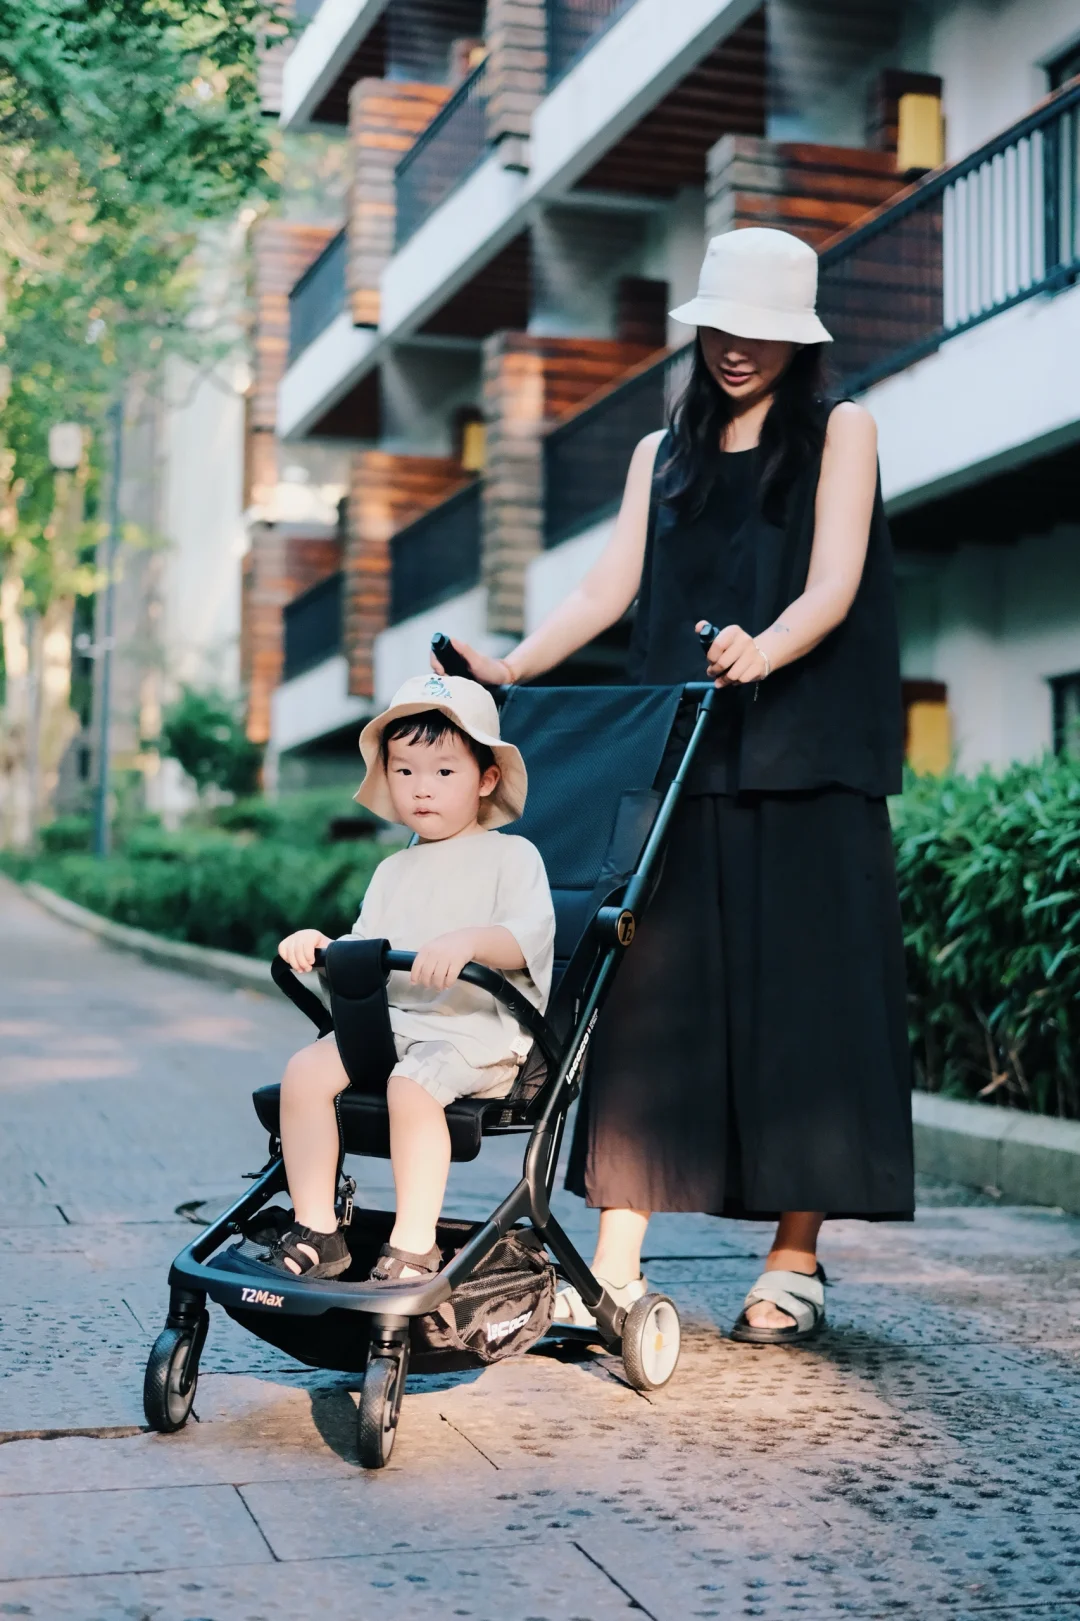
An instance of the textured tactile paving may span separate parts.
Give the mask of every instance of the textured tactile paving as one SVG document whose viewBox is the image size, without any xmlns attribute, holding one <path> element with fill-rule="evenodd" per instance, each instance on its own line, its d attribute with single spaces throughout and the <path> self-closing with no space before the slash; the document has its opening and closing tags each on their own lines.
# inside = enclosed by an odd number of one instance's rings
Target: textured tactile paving
<svg viewBox="0 0 1080 1621">
<path fill-rule="evenodd" d="M 609 1616 L 762 1618 L 766 1621 L 949 1617 L 949 1621 L 1080 1621 L 1080 1222 L 1050 1211 L 1009 1209 L 987 1194 L 932 1188 L 913 1225 L 832 1224 L 825 1233 L 829 1329 L 803 1348 L 738 1347 L 725 1337 L 768 1244 L 768 1228 L 695 1217 L 658 1217 L 649 1232 L 647 1274 L 679 1302 L 686 1326 L 682 1363 L 670 1387 L 647 1398 L 627 1387 L 617 1358 L 556 1347 L 481 1371 L 410 1377 L 391 1466 L 371 1476 L 356 1468 L 356 1379 L 308 1370 L 242 1332 L 215 1308 L 192 1422 L 173 1438 L 141 1433 L 141 1379 L 147 1351 L 165 1316 L 168 1260 L 194 1233 L 174 1212 L 181 1202 L 226 1199 L 265 1148 L 246 1099 L 251 1086 L 274 1076 L 305 1032 L 291 1009 L 174 978 L 85 941 L 0 888 L 0 1226 L 0 1434 L 56 1436 L 0 1444 L 0 1615 L 94 1621 L 274 1621 L 326 1611 L 397 1621 L 608 1621 Z M 506 1140 L 454 1175 L 454 1213 L 484 1215 L 520 1171 L 521 1145 Z M 596 1217 L 561 1195 L 558 1213 L 586 1246 Z M 360 1185 L 372 1203 L 390 1198 L 388 1168 L 365 1165 Z M 27 972 L 37 947 L 49 981 Z"/>
</svg>

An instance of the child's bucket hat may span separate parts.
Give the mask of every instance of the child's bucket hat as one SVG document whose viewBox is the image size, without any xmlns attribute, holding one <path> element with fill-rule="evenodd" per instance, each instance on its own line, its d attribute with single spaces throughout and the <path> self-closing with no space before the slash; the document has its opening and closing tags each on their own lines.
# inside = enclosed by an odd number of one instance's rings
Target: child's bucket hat
<svg viewBox="0 0 1080 1621">
<path fill-rule="evenodd" d="M 519 819 L 524 810 L 528 786 L 526 766 L 517 747 L 500 739 L 499 712 L 489 691 L 469 678 L 432 674 L 408 679 L 395 695 L 389 707 L 366 725 L 358 741 L 366 768 L 366 778 L 354 798 L 386 821 L 396 821 L 382 753 L 382 738 L 387 726 L 399 718 L 436 711 L 446 715 L 464 734 L 491 749 L 501 776 L 493 793 L 481 801 L 478 819 L 481 826 L 492 829 Z"/>
<path fill-rule="evenodd" d="M 686 325 L 714 328 L 741 338 L 788 341 L 806 345 L 833 341 L 817 315 L 818 259 L 814 249 L 791 233 L 772 228 L 752 227 L 731 231 L 710 240 L 701 269 L 697 297 L 670 312 L 672 318 Z"/>
</svg>

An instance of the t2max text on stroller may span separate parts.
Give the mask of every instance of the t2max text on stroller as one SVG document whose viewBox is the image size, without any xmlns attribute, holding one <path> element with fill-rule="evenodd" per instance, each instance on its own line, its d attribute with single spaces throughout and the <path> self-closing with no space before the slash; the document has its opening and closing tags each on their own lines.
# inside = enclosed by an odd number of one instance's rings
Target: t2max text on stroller
<svg viewBox="0 0 1080 1621">
<path fill-rule="evenodd" d="M 270 1307 L 282 1307 L 284 1302 L 284 1295 L 261 1289 L 242 1287 L 241 1292 L 242 1304 L 253 1304 Z"/>
</svg>

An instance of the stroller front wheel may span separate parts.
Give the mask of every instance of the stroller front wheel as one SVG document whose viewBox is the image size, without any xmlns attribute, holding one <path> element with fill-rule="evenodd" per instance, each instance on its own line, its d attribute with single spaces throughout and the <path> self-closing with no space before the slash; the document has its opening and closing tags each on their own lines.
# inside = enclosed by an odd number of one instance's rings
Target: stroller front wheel
<svg viewBox="0 0 1080 1621">
<path fill-rule="evenodd" d="M 360 1399 L 358 1418 L 358 1454 L 360 1465 L 370 1469 L 381 1468 L 387 1463 L 393 1448 L 408 1366 L 408 1348 L 403 1346 L 399 1353 L 392 1355 L 372 1355 L 368 1362 Z"/>
<path fill-rule="evenodd" d="M 681 1326 L 677 1308 L 668 1297 L 657 1294 L 647 1294 L 635 1302 L 627 1313 L 622 1332 L 622 1358 L 627 1379 L 634 1388 L 641 1391 L 655 1390 L 665 1386 L 672 1376 L 679 1360 L 681 1345 Z"/>
<path fill-rule="evenodd" d="M 193 1351 L 194 1342 L 205 1340 L 205 1327 L 200 1323 L 195 1329 L 166 1327 L 159 1335 L 149 1356 L 144 1378 L 143 1401 L 145 1415 L 150 1428 L 161 1433 L 173 1433 L 186 1423 L 192 1409 L 198 1377 L 198 1354 L 201 1344 Z"/>
</svg>

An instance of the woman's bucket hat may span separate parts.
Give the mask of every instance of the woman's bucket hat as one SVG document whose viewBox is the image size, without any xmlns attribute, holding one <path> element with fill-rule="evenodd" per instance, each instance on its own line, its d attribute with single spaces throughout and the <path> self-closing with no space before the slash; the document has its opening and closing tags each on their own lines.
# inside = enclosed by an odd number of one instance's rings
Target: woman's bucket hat
<svg viewBox="0 0 1080 1621">
<path fill-rule="evenodd" d="M 470 678 L 433 674 L 410 678 L 399 689 L 388 708 L 365 725 L 358 742 L 366 767 L 366 776 L 354 799 L 387 821 L 396 820 L 382 754 L 382 737 L 387 727 L 398 718 L 437 711 L 447 716 L 461 731 L 480 744 L 490 747 L 500 771 L 500 779 L 493 793 L 481 801 L 477 822 L 485 828 L 494 828 L 519 819 L 524 810 L 528 784 L 526 767 L 517 747 L 501 740 L 498 710 L 489 691 Z"/>
<path fill-rule="evenodd" d="M 815 312 L 819 263 L 814 249 L 789 232 L 766 228 L 737 229 L 711 239 L 701 269 L 697 297 L 670 312 L 672 318 L 687 325 L 713 328 L 744 338 L 788 341 L 805 345 L 833 341 Z"/>
</svg>

